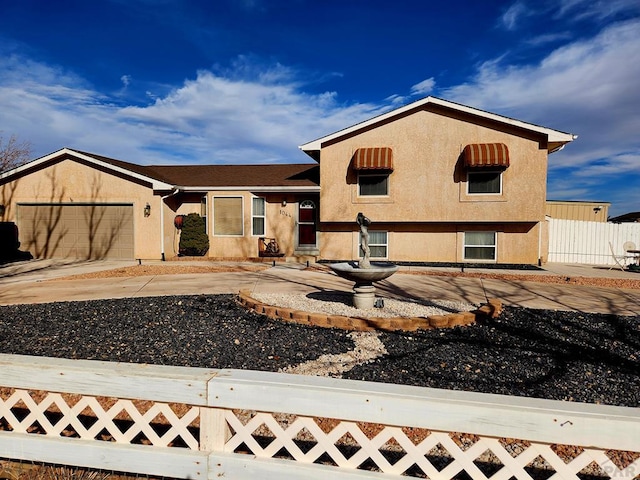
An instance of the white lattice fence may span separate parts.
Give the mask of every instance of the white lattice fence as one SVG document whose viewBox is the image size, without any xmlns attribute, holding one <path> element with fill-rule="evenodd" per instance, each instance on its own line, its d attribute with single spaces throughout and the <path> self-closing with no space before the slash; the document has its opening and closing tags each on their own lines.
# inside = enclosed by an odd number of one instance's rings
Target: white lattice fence
<svg viewBox="0 0 640 480">
<path fill-rule="evenodd" d="M 380 472 L 397 475 L 425 476 L 432 479 L 451 479 L 464 472 L 474 479 L 508 480 L 513 477 L 522 480 L 532 480 L 544 472 L 549 476 L 555 472 L 558 478 L 579 479 L 578 474 L 617 478 L 633 478 L 633 473 L 640 474 L 640 463 L 637 458 L 633 463 L 627 463 L 634 456 L 609 453 L 613 459 L 601 450 L 535 443 L 448 432 L 420 432 L 422 439 L 416 443 L 415 433 L 399 427 L 384 426 L 374 435 L 367 435 L 367 428 L 353 422 L 341 421 L 327 433 L 319 426 L 316 418 L 298 416 L 292 424 L 283 426 L 272 414 L 258 413 L 244 425 L 232 411 L 226 411 L 226 419 L 235 433 L 224 447 L 230 451 L 236 451 L 240 446 L 258 457 L 272 458 L 285 455 L 294 461 L 311 464 L 324 458 L 324 462 L 346 469 L 358 469 L 362 464 Z M 269 438 L 270 442 L 264 447 L 255 437 Z"/>
<path fill-rule="evenodd" d="M 476 480 L 527 480 L 551 477 L 577 480 L 588 474 L 622 480 L 640 476 L 640 414 L 638 409 L 551 401 L 261 372 L 199 369 L 62 360 L 0 354 L 0 406 L 0 458 L 23 459 L 144 474 L 189 478 L 279 479 L 294 478 L 396 478 L 401 475 L 434 479 L 469 478 Z"/>
<path fill-rule="evenodd" d="M 85 440 L 100 440 L 126 444 L 138 443 L 162 447 L 169 447 L 175 444 L 184 444 L 188 449 L 199 450 L 198 441 L 189 429 L 199 417 L 199 407 L 188 407 L 184 415 L 178 416 L 169 404 L 157 402 L 151 404 L 146 409 L 132 400 L 100 398 L 85 395 L 74 398 L 57 393 L 42 392 L 43 398 L 37 401 L 33 398 L 33 393 L 25 390 L 15 390 L 4 400 L 0 400 L 0 418 L 4 419 L 6 426 L 16 433 L 37 433 L 50 436 L 60 436 L 77 438 Z M 105 409 L 105 404 L 113 404 Z"/>
</svg>

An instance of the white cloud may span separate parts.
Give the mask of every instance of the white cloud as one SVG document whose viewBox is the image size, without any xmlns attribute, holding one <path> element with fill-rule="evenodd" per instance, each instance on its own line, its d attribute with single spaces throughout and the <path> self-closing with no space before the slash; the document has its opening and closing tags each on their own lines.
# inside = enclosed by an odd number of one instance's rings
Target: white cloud
<svg viewBox="0 0 640 480">
<path fill-rule="evenodd" d="M 411 87 L 411 95 L 427 95 L 431 93 L 436 85 L 435 78 L 431 77 L 427 79 L 420 82 L 416 84 Z"/>
<path fill-rule="evenodd" d="M 638 12 L 640 11 L 640 3 L 636 0 L 562 0 L 559 4 L 559 8 L 557 8 L 556 18 L 571 16 L 574 21 L 579 20 L 594 19 L 600 21 L 610 19 L 620 14 Z M 558 6 L 554 3 L 554 7 Z"/>
<path fill-rule="evenodd" d="M 518 0 L 509 7 L 503 14 L 500 18 L 500 22 L 502 26 L 508 30 L 514 30 L 517 28 L 521 18 L 531 15 L 531 11 L 523 0 Z"/>
<path fill-rule="evenodd" d="M 632 195 L 625 195 L 619 192 L 630 193 L 640 178 L 640 97 L 637 86 L 640 73 L 640 20 L 635 19 L 612 24 L 593 37 L 569 43 L 552 51 L 538 64 L 510 65 L 502 58 L 487 61 L 480 65 L 476 75 L 466 83 L 442 90 L 438 93 L 445 98 L 537 124 L 580 135 L 577 140 L 549 158 L 550 179 L 549 198 L 560 198 L 563 192 L 590 191 L 590 196 L 606 202 L 608 196 L 618 196 L 620 212 L 633 209 Z"/>
<path fill-rule="evenodd" d="M 524 40 L 527 45 L 539 47 L 540 46 L 545 45 L 556 42 L 569 40 L 572 36 L 570 32 L 559 32 L 555 33 L 550 33 L 541 35 Z"/>
<path fill-rule="evenodd" d="M 205 70 L 167 95 L 151 98 L 153 103 L 147 106 L 124 106 L 90 88 L 82 79 L 59 69 L 18 57 L 0 58 L 0 129 L 31 141 L 36 155 L 44 155 L 65 146 L 81 149 L 140 163 L 237 163 L 302 162 L 310 160 L 297 149 L 298 145 L 383 112 L 386 106 L 371 104 L 340 104 L 334 91 L 315 94 L 303 93 L 294 71 L 278 64 L 268 69 L 254 69 L 247 59 L 240 59 L 233 69 L 222 75 Z M 131 78 L 125 75 L 121 79 L 125 87 Z"/>
<path fill-rule="evenodd" d="M 640 129 L 640 97 L 637 93 L 637 80 L 640 76 L 640 21 L 636 20 L 612 25 L 594 38 L 573 43 L 557 49 L 536 65 L 513 66 L 503 65 L 501 59 L 486 62 L 480 66 L 477 75 L 467 83 L 443 90 L 443 96 L 459 102 L 580 135 L 580 139 L 557 156 L 562 158 L 561 164 L 579 164 L 615 155 L 621 151 L 635 151 L 640 147 L 637 133 Z"/>
</svg>

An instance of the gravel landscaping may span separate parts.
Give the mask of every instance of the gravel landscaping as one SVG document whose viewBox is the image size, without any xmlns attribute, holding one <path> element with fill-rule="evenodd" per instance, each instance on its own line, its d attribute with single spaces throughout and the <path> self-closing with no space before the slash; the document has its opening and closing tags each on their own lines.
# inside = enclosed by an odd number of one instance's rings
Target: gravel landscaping
<svg viewBox="0 0 640 480">
<path fill-rule="evenodd" d="M 356 336 L 350 332 L 276 322 L 237 306 L 232 295 L 197 295 L 0 306 L 0 352 L 28 355 L 187 366 L 319 373 L 317 363 L 320 358 L 329 363 L 342 362 L 340 368 L 324 369 L 325 374 L 353 379 L 574 401 L 640 407 L 640 316 L 629 317 L 506 307 L 499 318 L 471 326 L 406 333 L 372 333 Z M 304 365 L 314 366 L 305 371 Z"/>
</svg>

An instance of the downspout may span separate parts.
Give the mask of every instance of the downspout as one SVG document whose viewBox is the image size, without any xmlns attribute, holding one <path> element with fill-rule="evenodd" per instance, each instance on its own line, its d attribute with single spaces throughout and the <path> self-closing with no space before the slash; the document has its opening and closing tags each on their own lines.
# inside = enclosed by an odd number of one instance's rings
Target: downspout
<svg viewBox="0 0 640 480">
<path fill-rule="evenodd" d="M 538 222 L 539 231 L 538 234 L 538 266 L 540 267 L 542 264 L 541 251 L 542 253 L 542 237 L 543 223 L 546 222 L 546 217 L 542 222 Z"/>
<path fill-rule="evenodd" d="M 161 241 L 161 260 L 165 262 L 165 249 L 164 226 L 164 208 L 165 200 L 170 197 L 180 192 L 180 189 L 176 186 L 173 191 L 169 194 L 165 196 L 161 197 L 160 214 L 160 219 Z"/>
</svg>

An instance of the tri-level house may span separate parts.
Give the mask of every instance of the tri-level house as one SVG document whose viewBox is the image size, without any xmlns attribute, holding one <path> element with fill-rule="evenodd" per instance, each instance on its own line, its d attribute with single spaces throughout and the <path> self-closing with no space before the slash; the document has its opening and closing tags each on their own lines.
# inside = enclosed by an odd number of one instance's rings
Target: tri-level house
<svg viewBox="0 0 640 480">
<path fill-rule="evenodd" d="M 576 136 L 432 97 L 426 98 L 302 145 L 308 163 L 261 165 L 141 165 L 67 148 L 52 153 L 0 175 L 0 221 L 16 223 L 22 250 L 36 257 L 155 259 L 168 259 L 178 255 L 179 216 L 195 212 L 204 217 L 210 244 L 208 258 L 244 259 L 272 255 L 264 243 L 276 239 L 279 257 L 290 260 L 347 260 L 359 258 L 359 236 L 355 218 L 360 211 L 372 220 L 370 243 L 372 258 L 401 262 L 478 262 L 534 264 L 546 258 L 545 212 L 547 156 L 573 140 Z"/>
<path fill-rule="evenodd" d="M 372 256 L 395 261 L 416 262 L 485 262 L 521 264 L 534 264 L 545 257 L 546 234 L 544 230 L 547 166 L 548 155 L 559 150 L 576 136 L 432 97 L 427 98 L 302 145 L 301 149 L 320 164 L 320 192 L 319 241 L 322 258 L 331 259 L 356 259 L 359 251 L 359 235 L 353 226 L 359 211 L 371 219 L 370 244 Z"/>
</svg>

